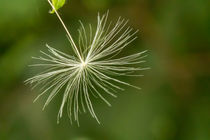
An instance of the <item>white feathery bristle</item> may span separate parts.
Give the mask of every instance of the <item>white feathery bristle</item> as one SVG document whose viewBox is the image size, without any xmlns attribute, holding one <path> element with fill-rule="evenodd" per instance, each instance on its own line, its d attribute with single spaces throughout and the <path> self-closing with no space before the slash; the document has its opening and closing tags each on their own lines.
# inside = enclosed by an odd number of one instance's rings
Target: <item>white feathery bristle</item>
<svg viewBox="0 0 210 140">
<path fill-rule="evenodd" d="M 50 93 L 43 108 L 44 109 L 58 93 L 63 94 L 63 98 L 58 115 L 58 122 L 62 115 L 64 106 L 67 105 L 67 112 L 71 122 L 73 118 L 79 125 L 79 112 L 87 112 L 87 109 L 92 117 L 99 121 L 95 113 L 91 100 L 92 97 L 98 97 L 108 105 L 112 105 L 105 99 L 105 93 L 114 97 L 118 97 L 115 94 L 116 90 L 125 90 L 120 86 L 123 85 L 130 86 L 139 89 L 140 88 L 119 79 L 118 77 L 125 76 L 139 76 L 134 72 L 148 69 L 146 68 L 138 67 L 138 64 L 146 62 L 142 58 L 145 58 L 145 51 L 122 57 L 116 56 L 127 46 L 136 39 L 135 34 L 138 32 L 129 27 L 125 27 L 129 21 L 119 18 L 114 25 L 111 23 L 107 25 L 108 12 L 102 16 L 98 15 L 97 20 L 97 26 L 94 35 L 91 23 L 86 30 L 86 28 L 80 20 L 81 27 L 78 31 L 79 33 L 78 46 L 73 40 L 68 30 L 55 9 L 54 10 L 65 29 L 69 40 L 75 55 L 73 56 L 60 51 L 47 45 L 48 52 L 42 52 L 43 56 L 33 58 L 39 60 L 44 63 L 35 64 L 31 66 L 43 67 L 47 70 L 25 81 L 27 83 L 33 84 L 33 87 L 42 86 L 42 93 L 35 99 L 35 101 L 45 93 Z M 60 92 L 62 88 L 65 92 Z M 50 5 L 54 8 L 50 2 L 49 0 Z"/>
</svg>

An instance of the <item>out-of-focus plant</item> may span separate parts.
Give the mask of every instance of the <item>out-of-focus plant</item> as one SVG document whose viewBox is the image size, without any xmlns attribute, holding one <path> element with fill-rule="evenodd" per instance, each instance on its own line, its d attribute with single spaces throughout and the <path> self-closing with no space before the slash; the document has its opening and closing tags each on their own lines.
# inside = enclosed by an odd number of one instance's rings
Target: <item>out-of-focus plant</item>
<svg viewBox="0 0 210 140">
<path fill-rule="evenodd" d="M 50 0 L 52 1 L 52 5 L 55 7 L 49 12 L 52 14 L 56 11 L 54 10 L 57 10 L 61 8 L 62 6 L 63 8 L 63 4 L 64 5 L 66 0 Z"/>
</svg>

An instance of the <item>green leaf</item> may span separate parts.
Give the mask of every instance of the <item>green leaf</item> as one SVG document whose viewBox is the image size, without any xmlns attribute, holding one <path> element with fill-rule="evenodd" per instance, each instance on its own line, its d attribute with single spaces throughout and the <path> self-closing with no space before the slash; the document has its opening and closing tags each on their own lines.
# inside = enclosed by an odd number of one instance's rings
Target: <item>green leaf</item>
<svg viewBox="0 0 210 140">
<path fill-rule="evenodd" d="M 51 0 L 53 5 L 57 11 L 59 9 L 62 7 L 64 6 L 62 5 L 64 5 L 66 0 Z M 49 13 L 53 14 L 55 12 L 54 9 Z"/>
</svg>

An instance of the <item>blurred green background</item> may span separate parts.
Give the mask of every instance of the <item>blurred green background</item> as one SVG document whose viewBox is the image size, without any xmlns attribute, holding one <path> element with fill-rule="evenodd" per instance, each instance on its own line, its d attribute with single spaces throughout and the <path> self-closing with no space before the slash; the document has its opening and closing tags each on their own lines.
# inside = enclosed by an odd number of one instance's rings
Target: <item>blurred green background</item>
<svg viewBox="0 0 210 140">
<path fill-rule="evenodd" d="M 60 124 L 56 125 L 56 120 L 57 114 L 61 100 L 59 96 L 55 98 L 45 111 L 41 111 L 46 96 L 37 102 L 32 104 L 34 98 L 38 95 L 39 90 L 31 90 L 29 86 L 24 85 L 23 81 L 38 72 L 27 65 L 34 63 L 30 56 L 39 56 L 39 50 L 46 50 L 45 45 L 46 43 L 60 50 L 66 51 L 68 43 L 63 29 L 55 15 L 48 14 L 50 7 L 46 0 L 0 0 L 0 140 L 210 140 L 210 26 L 210 4 L 209 0 L 99 0 L 68 0 L 64 7 L 59 11 L 70 31 L 76 40 L 78 35 L 76 30 L 79 26 L 80 19 L 86 23 L 96 23 L 97 12 L 103 13 L 110 9 L 110 20 L 114 20 L 119 16 L 130 19 L 130 25 L 136 29 L 140 29 L 137 40 L 129 46 L 131 52 L 149 50 L 146 65 L 152 69 L 142 72 L 145 76 L 142 78 L 132 78 L 126 79 L 133 84 L 140 86 L 143 90 L 139 91 L 127 86 L 125 91 L 119 94 L 117 99 L 109 98 L 113 106 L 110 108 L 100 101 L 94 100 L 95 110 L 101 122 L 101 126 L 87 114 L 80 115 L 80 127 L 75 123 L 71 126 L 66 115 L 61 119 Z"/>
</svg>

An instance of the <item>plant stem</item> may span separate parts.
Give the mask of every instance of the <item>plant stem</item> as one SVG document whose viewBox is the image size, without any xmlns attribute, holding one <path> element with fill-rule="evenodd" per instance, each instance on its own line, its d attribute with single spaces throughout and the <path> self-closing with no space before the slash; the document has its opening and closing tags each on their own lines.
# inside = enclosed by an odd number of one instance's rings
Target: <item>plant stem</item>
<svg viewBox="0 0 210 140">
<path fill-rule="evenodd" d="M 74 42 L 72 37 L 64 23 L 57 11 L 55 7 L 53 5 L 50 0 L 48 0 L 49 3 L 55 12 L 57 16 L 65 30 L 70 40 L 73 45 L 73 47 L 74 47 L 79 58 L 82 63 L 83 61 L 79 52 L 77 48 L 75 43 Z"/>
</svg>

